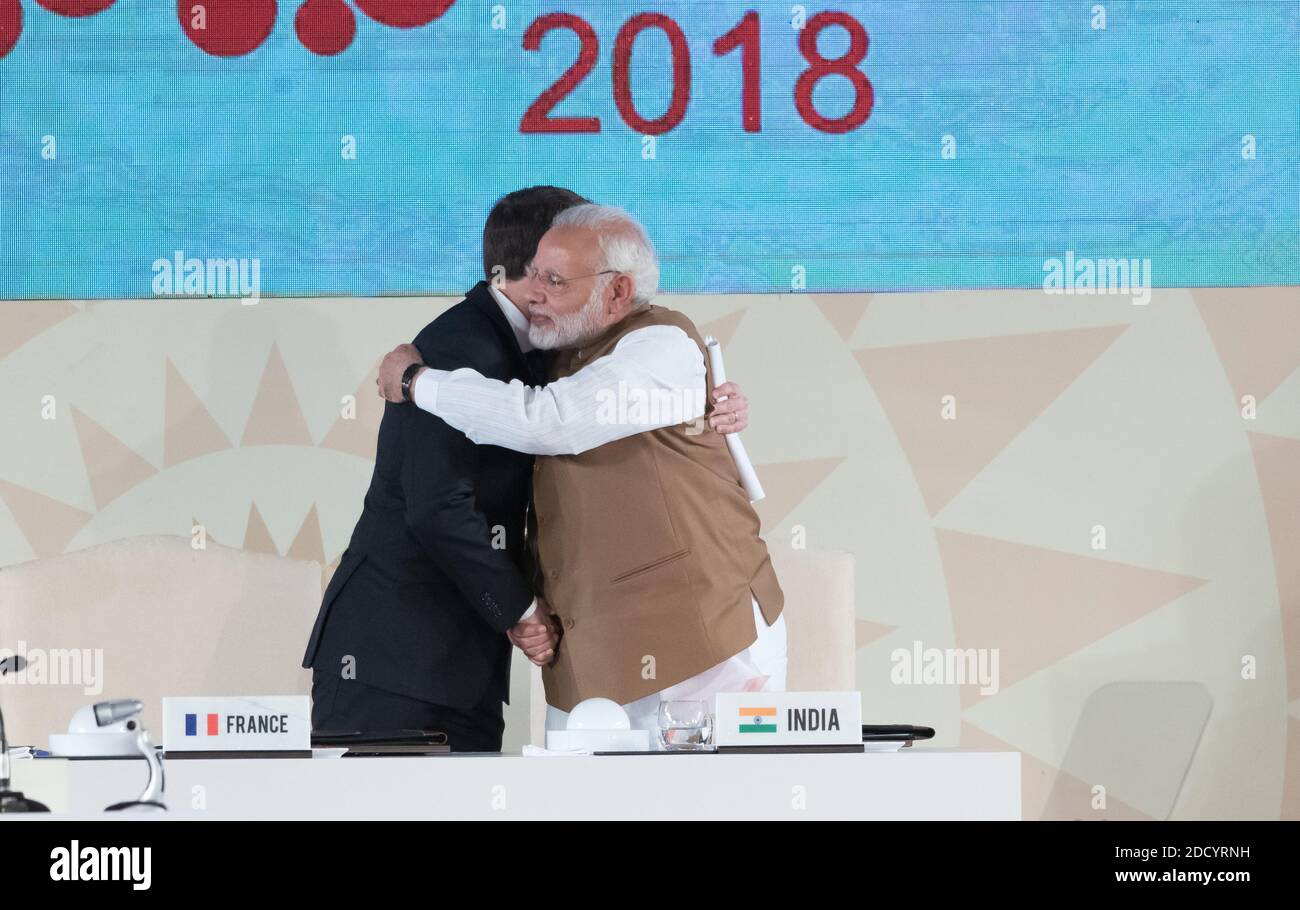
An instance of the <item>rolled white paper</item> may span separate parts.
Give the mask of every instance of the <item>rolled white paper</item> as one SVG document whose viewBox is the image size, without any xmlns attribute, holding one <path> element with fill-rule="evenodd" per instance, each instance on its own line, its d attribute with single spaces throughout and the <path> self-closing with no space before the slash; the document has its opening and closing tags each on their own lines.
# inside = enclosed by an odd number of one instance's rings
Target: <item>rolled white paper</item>
<svg viewBox="0 0 1300 910">
<path fill-rule="evenodd" d="M 724 434 L 724 439 L 737 466 L 742 484 L 750 501 L 755 502 L 762 500 L 765 494 L 754 468 L 745 450 L 738 433 Z M 720 344 L 716 338 L 709 336 L 704 339 L 708 351 L 714 386 L 723 385 L 726 380 Z"/>
</svg>

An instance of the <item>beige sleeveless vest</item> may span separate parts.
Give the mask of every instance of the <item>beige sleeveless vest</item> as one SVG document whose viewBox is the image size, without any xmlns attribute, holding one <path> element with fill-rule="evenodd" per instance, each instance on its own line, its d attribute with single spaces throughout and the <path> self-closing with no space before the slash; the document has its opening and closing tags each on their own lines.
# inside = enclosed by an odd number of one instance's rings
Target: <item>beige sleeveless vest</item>
<svg viewBox="0 0 1300 910">
<path fill-rule="evenodd" d="M 576 455 L 538 457 L 535 465 L 533 499 L 537 522 L 538 566 L 545 596 L 564 631 L 553 665 L 543 671 L 548 703 L 566 711 L 583 699 L 602 695 L 624 705 L 705 671 L 750 646 L 756 638 L 750 592 L 770 625 L 783 609 L 783 594 L 760 533 L 760 522 L 743 489 L 725 440 L 702 420 L 643 432 Z M 557 352 L 551 378 L 568 376 L 609 352 L 626 333 L 651 325 L 673 325 L 685 331 L 700 349 L 706 366 L 706 392 L 714 385 L 702 339 L 689 319 L 673 310 L 652 306 L 634 313 L 583 349 Z"/>
</svg>

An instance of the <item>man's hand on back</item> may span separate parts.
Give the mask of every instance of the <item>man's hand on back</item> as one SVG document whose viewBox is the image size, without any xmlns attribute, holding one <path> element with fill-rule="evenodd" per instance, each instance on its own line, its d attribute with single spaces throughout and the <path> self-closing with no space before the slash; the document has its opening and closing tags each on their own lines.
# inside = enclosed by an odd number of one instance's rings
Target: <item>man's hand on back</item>
<svg viewBox="0 0 1300 910">
<path fill-rule="evenodd" d="M 380 395 L 388 401 L 401 404 L 405 399 L 402 394 L 401 382 L 406 369 L 413 364 L 419 364 L 423 362 L 422 356 L 417 348 L 411 344 L 401 344 L 385 356 L 380 366 L 377 384 Z"/>
<path fill-rule="evenodd" d="M 747 426 L 748 418 L 747 400 L 737 383 L 727 382 L 714 389 L 711 396 L 715 403 L 714 409 L 709 418 L 711 429 L 724 434 L 740 432 Z"/>
</svg>

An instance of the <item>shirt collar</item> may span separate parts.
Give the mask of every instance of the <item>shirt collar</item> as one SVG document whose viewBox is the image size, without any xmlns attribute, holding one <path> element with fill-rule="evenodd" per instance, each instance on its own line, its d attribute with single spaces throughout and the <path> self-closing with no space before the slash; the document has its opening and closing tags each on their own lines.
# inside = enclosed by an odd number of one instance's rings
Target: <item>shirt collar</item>
<svg viewBox="0 0 1300 910">
<path fill-rule="evenodd" d="M 509 324 L 515 336 L 521 352 L 526 353 L 532 350 L 533 346 L 528 338 L 529 322 L 526 316 L 496 287 L 489 282 L 488 288 L 493 298 L 501 309 Z"/>
</svg>

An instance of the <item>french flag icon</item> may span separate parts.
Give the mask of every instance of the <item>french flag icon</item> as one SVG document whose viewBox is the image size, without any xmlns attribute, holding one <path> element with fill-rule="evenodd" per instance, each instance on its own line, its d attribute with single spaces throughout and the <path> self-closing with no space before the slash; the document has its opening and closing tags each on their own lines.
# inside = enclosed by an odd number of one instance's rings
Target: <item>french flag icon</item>
<svg viewBox="0 0 1300 910">
<path fill-rule="evenodd" d="M 194 713 L 187 713 L 185 716 L 185 736 L 199 736 L 198 729 L 199 720 L 201 716 Z M 219 715 L 215 713 L 208 713 L 210 714 L 201 715 L 206 718 L 206 735 L 211 736 L 218 735 L 218 719 Z"/>
</svg>

